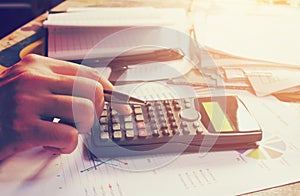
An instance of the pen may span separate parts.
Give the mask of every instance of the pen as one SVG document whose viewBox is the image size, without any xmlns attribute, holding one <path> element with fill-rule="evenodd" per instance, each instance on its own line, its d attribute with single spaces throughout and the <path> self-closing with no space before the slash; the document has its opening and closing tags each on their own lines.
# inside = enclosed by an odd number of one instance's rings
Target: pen
<svg viewBox="0 0 300 196">
<path fill-rule="evenodd" d="M 101 67 L 101 65 L 106 65 L 107 63 L 109 67 L 110 67 L 115 71 L 123 71 L 128 69 L 128 65 L 134 65 L 145 62 L 154 61 L 167 61 L 180 59 L 184 56 L 181 50 L 177 49 L 157 49 L 159 50 L 147 51 L 141 51 L 136 53 L 126 54 L 115 57 L 108 57 L 96 58 L 84 59 L 84 63 L 90 66 L 91 67 Z M 72 62 L 77 63 L 82 63 L 82 59 L 73 59 Z"/>
<path fill-rule="evenodd" d="M 104 97 L 104 98 L 106 102 L 119 103 L 124 104 L 128 104 L 145 105 L 147 101 L 139 99 L 128 95 L 120 92 L 108 90 L 103 89 Z"/>
</svg>

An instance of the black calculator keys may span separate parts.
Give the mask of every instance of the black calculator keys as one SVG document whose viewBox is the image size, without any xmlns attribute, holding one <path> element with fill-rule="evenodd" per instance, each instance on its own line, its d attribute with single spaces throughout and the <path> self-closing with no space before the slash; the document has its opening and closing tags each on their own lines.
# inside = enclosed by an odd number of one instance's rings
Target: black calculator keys
<svg viewBox="0 0 300 196">
<path fill-rule="evenodd" d="M 128 129 L 130 130 L 126 130 L 125 133 L 125 137 L 128 139 L 133 139 L 135 135 L 134 132 L 134 130 L 130 129 L 132 130 Z"/>
<path fill-rule="evenodd" d="M 157 128 L 153 128 L 155 129 L 152 129 L 152 135 L 155 137 L 159 137 L 159 130 L 158 132 Z"/>
<path fill-rule="evenodd" d="M 108 140 L 110 137 L 109 138 L 109 133 L 107 132 L 100 132 L 100 139 L 104 140 Z"/>
<path fill-rule="evenodd" d="M 135 116 L 135 120 L 138 122 L 144 121 L 144 118 L 142 114 L 138 114 Z"/>
<path fill-rule="evenodd" d="M 113 131 L 113 138 L 116 140 L 120 140 L 122 137 L 122 132 L 120 131 Z"/>
<path fill-rule="evenodd" d="M 141 138 L 146 138 L 148 135 L 146 130 L 144 129 L 139 129 L 138 132 L 138 137 Z"/>
<path fill-rule="evenodd" d="M 124 126 L 125 128 L 125 130 L 133 130 L 134 129 L 134 125 L 133 122 L 125 122 Z"/>
<path fill-rule="evenodd" d="M 181 137 L 185 135 L 197 135 L 202 134 L 203 130 L 200 122 L 198 122 L 199 118 L 199 114 L 193 107 L 193 103 L 189 100 L 166 100 L 162 101 L 158 101 L 148 102 L 145 106 L 137 105 L 131 105 L 133 114 L 124 116 L 120 114 L 115 110 L 111 109 L 109 104 L 107 104 L 99 120 L 100 124 L 100 140 L 108 140 L 110 139 L 117 143 L 127 144 L 134 143 L 132 144 L 153 143 L 159 143 L 168 142 L 173 137 Z"/>
</svg>

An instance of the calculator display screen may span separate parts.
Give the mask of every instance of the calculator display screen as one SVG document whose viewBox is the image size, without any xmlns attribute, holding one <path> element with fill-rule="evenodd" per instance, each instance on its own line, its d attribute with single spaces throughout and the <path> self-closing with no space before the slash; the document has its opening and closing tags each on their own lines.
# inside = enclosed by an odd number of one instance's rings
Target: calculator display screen
<svg viewBox="0 0 300 196">
<path fill-rule="evenodd" d="M 205 110 L 207 115 L 209 118 L 211 122 L 211 123 L 217 132 L 230 132 L 234 131 L 227 117 L 221 108 L 218 102 L 211 101 L 213 102 L 202 102 L 202 105 Z"/>
<path fill-rule="evenodd" d="M 201 98 L 196 99 L 195 102 L 201 115 L 201 121 L 207 129 L 211 132 L 225 133 L 236 132 L 241 132 L 256 131 L 261 129 L 258 124 L 245 106 L 241 101 L 241 100 L 234 96 L 227 96 L 225 97 Z"/>
</svg>

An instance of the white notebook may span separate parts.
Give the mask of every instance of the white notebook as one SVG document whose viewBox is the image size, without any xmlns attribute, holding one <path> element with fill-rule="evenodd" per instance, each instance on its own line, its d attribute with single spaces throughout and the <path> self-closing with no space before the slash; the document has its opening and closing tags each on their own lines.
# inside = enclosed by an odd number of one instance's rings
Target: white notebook
<svg viewBox="0 0 300 196">
<path fill-rule="evenodd" d="M 177 8 L 167 8 L 159 9 L 146 7 L 148 8 L 73 8 L 64 13 L 49 14 L 48 19 L 44 22 L 44 26 L 48 28 L 48 56 L 51 57 L 64 60 L 77 60 L 87 58 L 95 58 L 110 57 L 118 55 L 123 52 L 133 49 L 141 48 L 141 50 L 150 49 L 149 45 L 158 48 L 188 48 L 187 37 L 180 35 L 187 32 L 188 26 L 185 10 Z"/>
</svg>

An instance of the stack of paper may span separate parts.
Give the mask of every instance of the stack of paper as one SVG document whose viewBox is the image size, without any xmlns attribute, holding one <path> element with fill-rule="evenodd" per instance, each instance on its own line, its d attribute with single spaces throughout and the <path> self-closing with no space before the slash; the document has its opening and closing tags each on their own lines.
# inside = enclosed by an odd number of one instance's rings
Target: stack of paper
<svg viewBox="0 0 300 196">
<path fill-rule="evenodd" d="M 130 50 L 143 51 L 155 48 L 184 48 L 188 48 L 188 36 L 183 36 L 188 30 L 185 10 L 176 8 L 167 8 L 159 9 L 147 7 L 145 8 L 75 8 L 69 10 L 65 13 L 61 13 L 49 14 L 48 19 L 44 22 L 44 26 L 48 28 L 48 56 L 51 57 L 66 60 L 78 60 L 88 58 L 113 57 Z"/>
</svg>

